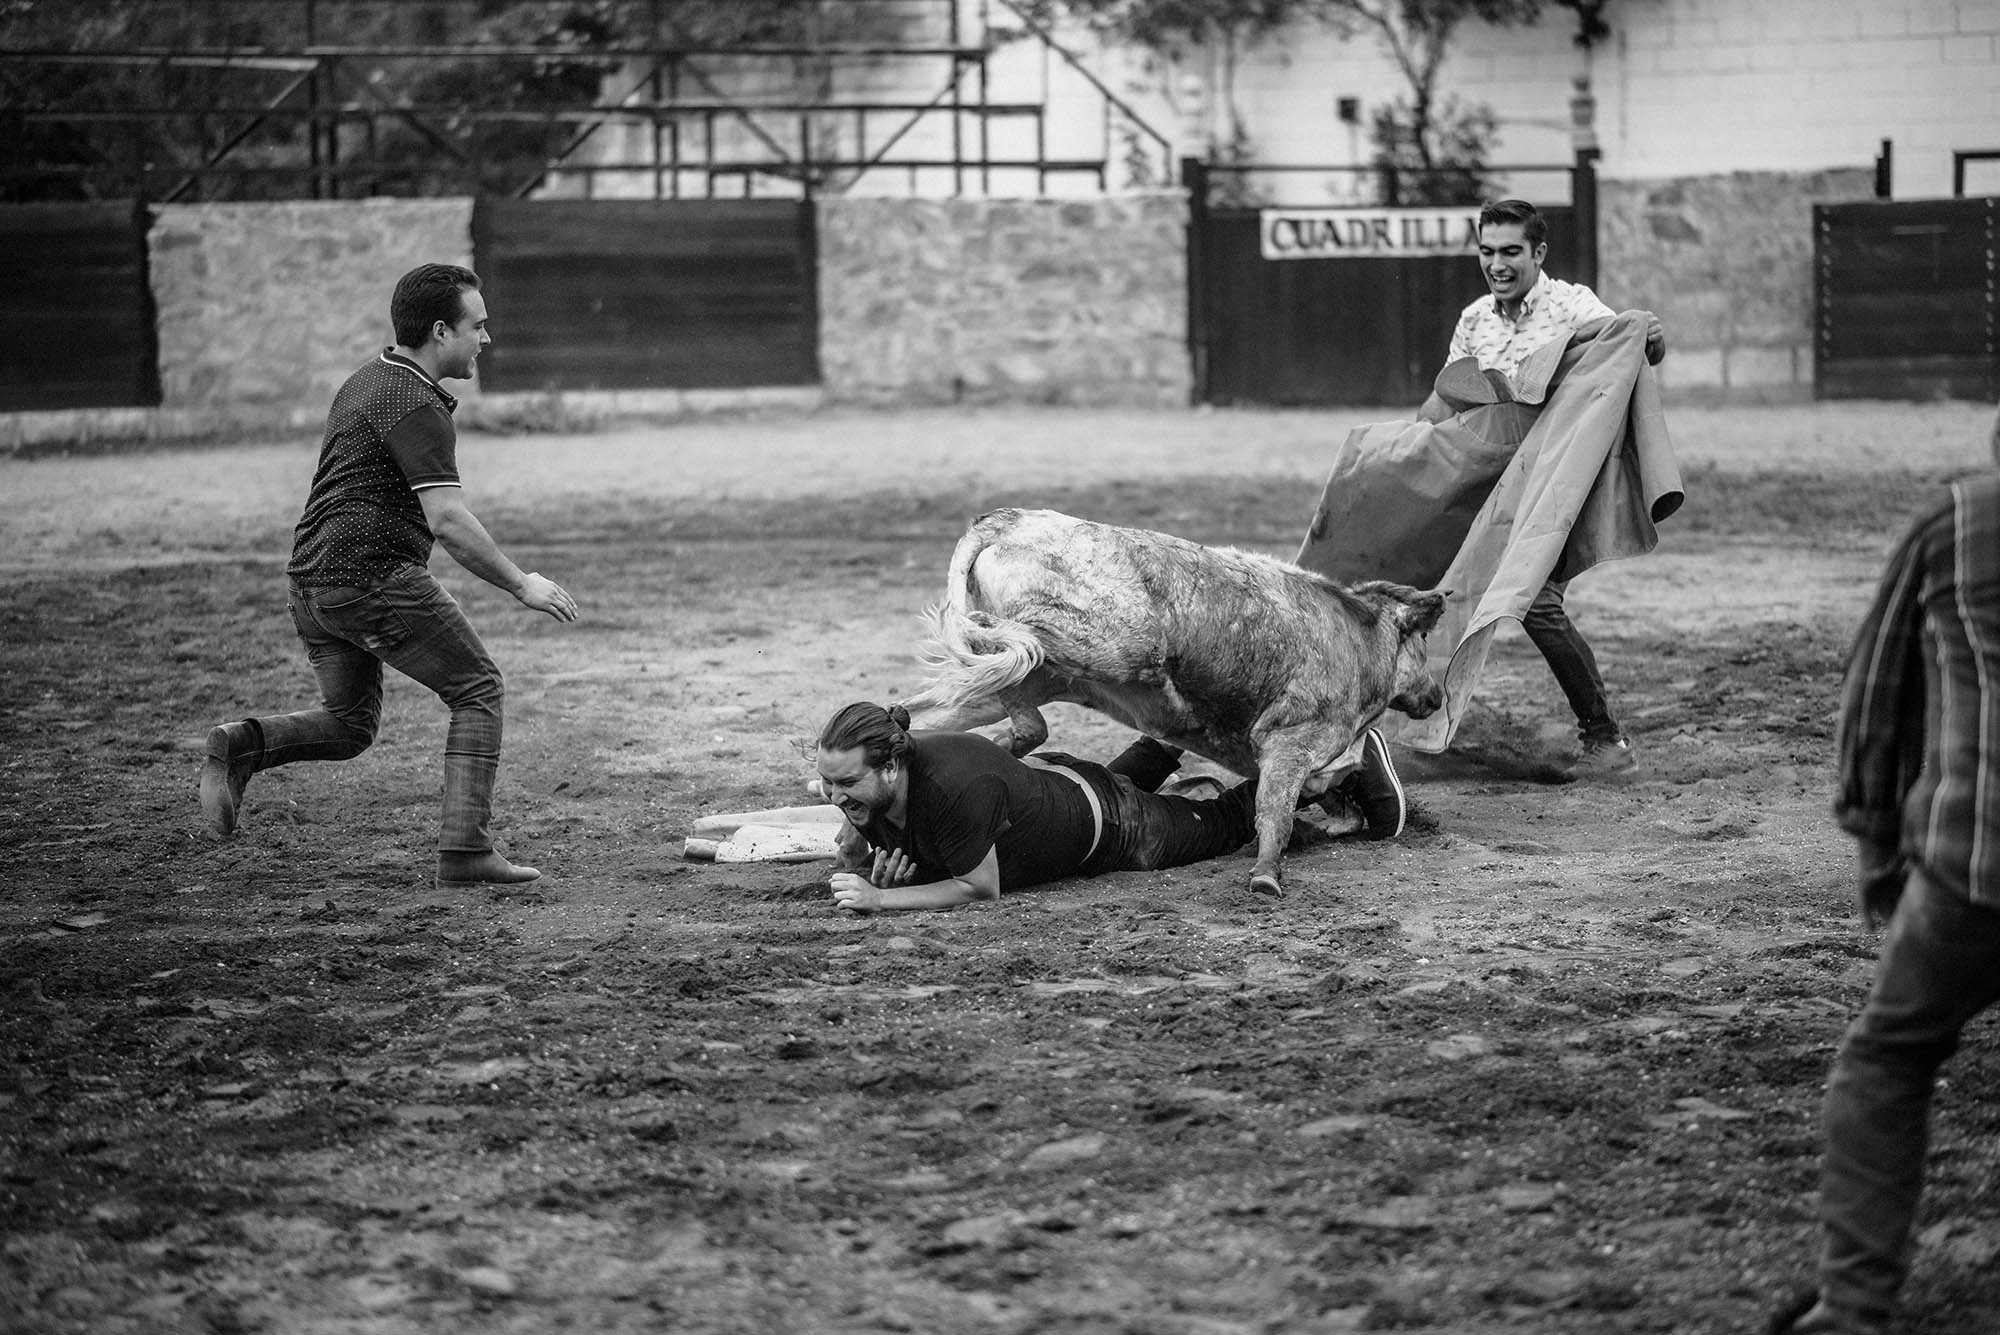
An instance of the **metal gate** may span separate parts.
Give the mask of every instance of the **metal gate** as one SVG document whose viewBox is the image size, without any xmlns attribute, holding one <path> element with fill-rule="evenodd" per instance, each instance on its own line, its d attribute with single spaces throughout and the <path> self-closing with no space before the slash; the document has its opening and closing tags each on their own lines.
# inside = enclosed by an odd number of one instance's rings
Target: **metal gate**
<svg viewBox="0 0 2000 1335">
<path fill-rule="evenodd" d="M 819 381 L 813 205 L 795 200 L 615 201 L 521 201 L 480 198 L 473 214 L 474 265 L 495 294 L 495 343 L 481 358 L 481 384 L 489 390 L 720 388 L 812 384 Z"/>
<path fill-rule="evenodd" d="M 160 401 L 145 239 L 147 212 L 132 200 L 123 202 L 10 204 L 0 208 L 0 412 L 154 405 Z"/>
<path fill-rule="evenodd" d="M 1927 399 L 1941 397 L 2000 401 L 2000 243 L 2000 197 L 1815 205 L 1815 396 L 1824 399 L 1855 398 Z"/>
<path fill-rule="evenodd" d="M 1291 406 L 1419 404 L 1444 360 L 1457 317 L 1486 288 L 1475 259 L 1465 254 L 1403 258 L 1353 256 L 1267 259 L 1266 208 L 1211 204 L 1210 171 L 1203 163 L 1182 164 L 1191 200 L 1189 251 L 1189 325 L 1197 402 Z M 1549 225 L 1549 273 L 1595 286 L 1595 178 L 1588 162 L 1572 167 L 1511 169 L 1570 175 L 1571 203 L 1539 207 Z M 1370 210 L 1394 227 L 1406 220 L 1420 223 L 1439 209 L 1403 210 Z M 1323 173 L 1334 168 L 1289 168 Z"/>
</svg>

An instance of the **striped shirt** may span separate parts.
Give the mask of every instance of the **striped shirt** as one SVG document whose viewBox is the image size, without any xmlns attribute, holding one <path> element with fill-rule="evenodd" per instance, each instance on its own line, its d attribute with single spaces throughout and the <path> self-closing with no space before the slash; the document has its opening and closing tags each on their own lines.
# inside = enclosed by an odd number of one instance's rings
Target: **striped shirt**
<svg viewBox="0 0 2000 1335">
<path fill-rule="evenodd" d="M 1518 318 L 1511 320 L 1501 311 L 1499 300 L 1488 294 L 1464 307 L 1451 339 L 1447 362 L 1473 356 L 1482 369 L 1497 369 L 1512 380 L 1528 357 L 1551 342 L 1567 339 L 1582 323 L 1616 314 L 1587 286 L 1567 282 L 1542 273 L 1522 301 Z"/>
<path fill-rule="evenodd" d="M 1842 827 L 1860 839 L 1898 850 L 1942 887 L 1988 907 L 2000 907 L 2000 474 L 1956 482 L 1947 500 L 1918 519 L 1893 555 L 1852 651 L 1843 684 L 1835 813 Z"/>
</svg>

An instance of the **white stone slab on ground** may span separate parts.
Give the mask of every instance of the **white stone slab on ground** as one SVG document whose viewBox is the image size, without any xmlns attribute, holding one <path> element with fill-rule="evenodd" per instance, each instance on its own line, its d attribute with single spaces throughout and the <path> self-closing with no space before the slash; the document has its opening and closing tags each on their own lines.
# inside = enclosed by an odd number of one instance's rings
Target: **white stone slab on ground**
<svg viewBox="0 0 2000 1335">
<path fill-rule="evenodd" d="M 803 862 L 835 858 L 839 826 L 823 824 L 787 825 L 752 825 L 740 826 L 725 838 L 717 839 L 690 837 L 684 842 L 683 857 L 689 860 L 725 863 L 769 862 Z"/>
</svg>

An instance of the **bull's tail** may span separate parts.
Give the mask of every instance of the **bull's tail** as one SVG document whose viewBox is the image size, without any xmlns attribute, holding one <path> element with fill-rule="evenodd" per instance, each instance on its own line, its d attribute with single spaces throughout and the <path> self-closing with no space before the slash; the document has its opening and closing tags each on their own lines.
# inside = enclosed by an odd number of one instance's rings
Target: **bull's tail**
<svg viewBox="0 0 2000 1335">
<path fill-rule="evenodd" d="M 986 715 L 997 693 L 1022 681 L 1044 661 L 1045 651 L 1039 636 L 1027 625 L 972 608 L 973 564 L 987 544 L 981 521 L 960 539 L 948 569 L 945 598 L 922 612 L 927 634 L 918 655 L 930 675 L 919 693 L 903 702 L 913 716 L 924 716 L 931 726 L 948 726 L 960 715 Z"/>
<path fill-rule="evenodd" d="M 1022 681 L 1042 663 L 1045 654 L 1040 638 L 1026 625 L 980 612 L 965 613 L 944 602 L 927 608 L 923 615 L 929 632 L 918 656 L 931 674 L 920 694 L 905 702 L 914 716 L 919 710 L 958 713 Z"/>
</svg>

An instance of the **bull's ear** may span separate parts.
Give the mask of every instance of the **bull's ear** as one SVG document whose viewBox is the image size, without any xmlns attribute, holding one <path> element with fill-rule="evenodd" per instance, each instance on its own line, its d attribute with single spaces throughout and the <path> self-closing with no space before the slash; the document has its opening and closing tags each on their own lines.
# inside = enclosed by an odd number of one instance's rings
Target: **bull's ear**
<svg viewBox="0 0 2000 1335">
<path fill-rule="evenodd" d="M 1402 602 L 1396 613 L 1396 620 L 1399 630 L 1404 634 L 1428 633 L 1442 616 L 1449 590 L 1439 590 L 1427 593 L 1415 594 Z"/>
</svg>

